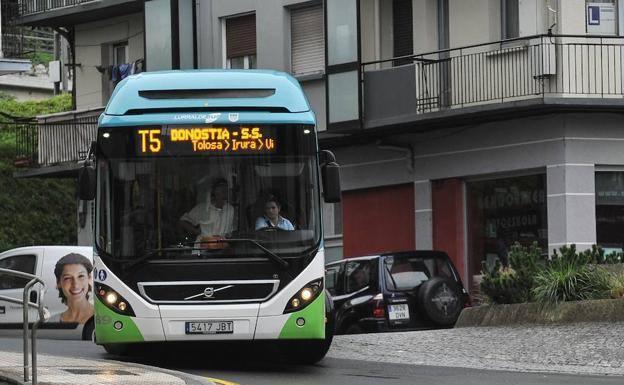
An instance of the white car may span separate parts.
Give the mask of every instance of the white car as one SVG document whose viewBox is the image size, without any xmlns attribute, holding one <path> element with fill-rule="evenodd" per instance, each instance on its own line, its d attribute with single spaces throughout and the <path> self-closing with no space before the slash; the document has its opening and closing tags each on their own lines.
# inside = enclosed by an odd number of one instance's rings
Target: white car
<svg viewBox="0 0 624 385">
<path fill-rule="evenodd" d="M 80 339 L 92 339 L 94 325 L 92 305 L 92 278 L 88 268 L 92 270 L 93 256 L 92 247 L 74 246 L 32 246 L 9 250 L 0 254 L 0 268 L 15 270 L 36 275 L 45 282 L 45 289 L 42 300 L 49 317 L 38 329 L 38 336 L 45 338 Z M 19 335 L 23 329 L 23 309 L 21 305 L 0 300 L 0 335 Z M 19 299 L 23 298 L 23 289 L 28 280 L 0 273 L 0 295 Z M 29 297 L 31 302 L 39 303 L 38 291 L 36 285 L 30 290 Z M 29 314 L 29 321 L 33 322 L 38 319 L 37 309 L 31 308 Z M 58 284 L 55 270 L 57 263 L 63 258 L 56 273 L 61 275 Z M 81 304 L 80 311 L 76 310 L 76 303 Z M 71 315 L 77 316 L 81 316 L 71 319 Z M 72 255 L 64 259 L 68 254 Z"/>
</svg>

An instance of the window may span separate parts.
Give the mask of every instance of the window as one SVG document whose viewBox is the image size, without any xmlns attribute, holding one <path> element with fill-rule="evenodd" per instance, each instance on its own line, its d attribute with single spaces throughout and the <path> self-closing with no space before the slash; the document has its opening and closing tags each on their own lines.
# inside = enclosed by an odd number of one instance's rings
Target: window
<svg viewBox="0 0 624 385">
<path fill-rule="evenodd" d="M 326 269 L 325 278 L 325 284 L 327 289 L 330 294 L 335 296 L 339 294 L 341 290 L 340 290 L 342 285 L 339 281 L 341 264 L 338 264 L 331 266 Z"/>
<path fill-rule="evenodd" d="M 36 255 L 19 255 L 5 258 L 0 261 L 0 268 L 9 269 L 31 274 L 35 274 L 35 269 Z M 0 289 L 12 289 L 23 288 L 29 281 L 29 279 L 17 277 L 6 274 L 0 274 Z"/>
<path fill-rule="evenodd" d="M 324 72 L 325 63 L 324 44 L 323 17 L 323 10 L 321 5 L 291 10 L 291 58 L 292 74 L 297 75 L 320 73 Z"/>
<path fill-rule="evenodd" d="M 617 8 L 615 0 L 586 0 L 586 29 L 588 34 L 605 35 L 616 35 L 618 31 L 617 24 Z"/>
<path fill-rule="evenodd" d="M 256 49 L 256 29 L 255 14 L 229 18 L 225 20 L 226 52 L 226 68 L 239 69 L 250 69 L 257 68 Z"/>
<path fill-rule="evenodd" d="M 413 54 L 413 32 L 412 9 L 412 0 L 394 0 L 393 5 L 393 56 L 396 57 L 411 55 Z M 394 60 L 394 66 L 413 63 L 411 59 Z"/>
<path fill-rule="evenodd" d="M 497 261 L 504 265 L 508 265 L 508 250 L 516 241 L 527 247 L 537 241 L 543 252 L 547 252 L 547 231 L 546 178 L 544 174 L 519 177 L 489 180 L 467 183 L 467 207 L 470 268 L 471 274 L 479 274 L 483 260 L 489 267 L 493 267 Z"/>
<path fill-rule="evenodd" d="M 128 45 L 127 41 L 122 43 L 114 44 L 113 47 L 113 65 L 118 65 L 128 63 Z"/>
<path fill-rule="evenodd" d="M 519 0 L 501 0 L 501 15 L 502 37 L 504 39 L 510 39 L 515 38 L 519 36 Z"/>
<path fill-rule="evenodd" d="M 624 247 L 624 172 L 619 171 L 617 172 L 597 172 L 595 178 L 596 200 L 596 228 L 597 244 L 603 247 L 606 253 L 613 251 L 621 251 Z"/>
<path fill-rule="evenodd" d="M 347 262 L 345 271 L 346 279 L 346 293 L 352 293 L 362 289 L 366 287 L 370 284 L 371 278 L 371 266 L 372 264 L 370 260 L 360 261 Z"/>
</svg>

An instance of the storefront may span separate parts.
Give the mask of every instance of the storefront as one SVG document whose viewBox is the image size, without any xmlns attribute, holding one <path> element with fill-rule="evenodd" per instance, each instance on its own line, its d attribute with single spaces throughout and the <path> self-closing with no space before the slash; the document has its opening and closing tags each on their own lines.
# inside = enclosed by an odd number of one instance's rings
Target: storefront
<svg viewBox="0 0 624 385">
<path fill-rule="evenodd" d="M 604 171 L 602 172 L 596 172 L 596 228 L 597 244 L 603 247 L 607 253 L 611 251 L 621 251 L 624 247 L 624 171 Z"/>
<path fill-rule="evenodd" d="M 484 261 L 489 267 L 494 266 L 497 260 L 504 265 L 508 264 L 508 253 L 510 246 L 517 242 L 527 246 L 536 241 L 546 254 L 548 246 L 547 231 L 546 174 L 540 174 L 509 178 L 475 181 L 466 183 L 467 204 L 467 236 L 469 268 L 469 276 L 479 275 Z"/>
</svg>

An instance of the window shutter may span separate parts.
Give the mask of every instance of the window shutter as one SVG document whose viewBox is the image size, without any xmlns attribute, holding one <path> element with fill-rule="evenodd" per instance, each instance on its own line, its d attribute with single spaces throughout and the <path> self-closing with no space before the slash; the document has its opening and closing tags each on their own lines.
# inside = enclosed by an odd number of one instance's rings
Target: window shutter
<svg viewBox="0 0 624 385">
<path fill-rule="evenodd" d="M 255 15 L 243 16 L 226 19 L 226 47 L 227 59 L 231 58 L 256 54 L 256 30 Z"/>
<path fill-rule="evenodd" d="M 296 75 L 311 73 L 318 73 L 323 71 L 325 64 L 324 47 L 323 14 L 322 6 L 316 6 L 292 10 L 291 15 L 291 55 L 292 73 Z"/>
<path fill-rule="evenodd" d="M 394 0 L 393 5 L 393 51 L 395 57 L 409 55 L 413 54 L 413 33 L 412 0 Z"/>
</svg>

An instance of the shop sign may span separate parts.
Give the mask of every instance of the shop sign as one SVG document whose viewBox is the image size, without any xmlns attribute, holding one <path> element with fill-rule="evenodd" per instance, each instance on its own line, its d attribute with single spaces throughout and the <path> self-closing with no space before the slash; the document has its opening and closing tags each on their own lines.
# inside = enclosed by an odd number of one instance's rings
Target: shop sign
<svg viewBox="0 0 624 385">
<path fill-rule="evenodd" d="M 624 205 L 624 190 L 616 190 L 606 191 L 597 191 L 596 196 L 596 204 L 601 205 Z"/>
<path fill-rule="evenodd" d="M 504 208 L 521 207 L 531 207 L 544 204 L 545 200 L 544 190 L 525 190 L 521 191 L 517 189 L 511 189 L 503 191 L 484 196 L 479 199 L 479 209 L 491 210 Z"/>
<path fill-rule="evenodd" d="M 616 8 L 614 2 L 608 3 L 588 2 L 586 5 L 586 21 L 587 33 L 601 35 L 609 34 L 610 35 L 616 34 Z"/>
</svg>

